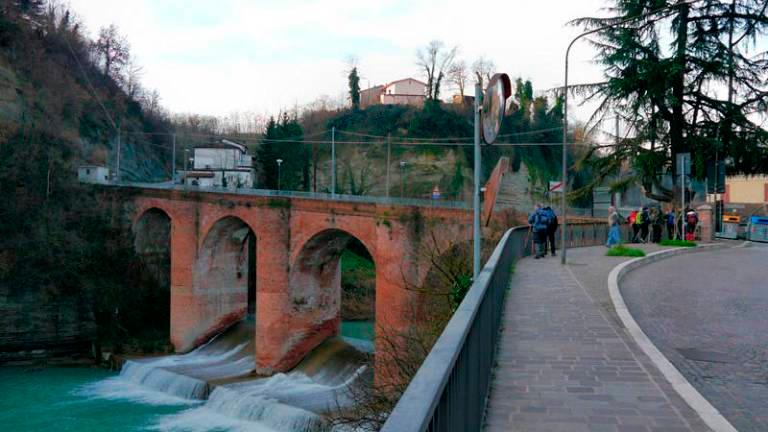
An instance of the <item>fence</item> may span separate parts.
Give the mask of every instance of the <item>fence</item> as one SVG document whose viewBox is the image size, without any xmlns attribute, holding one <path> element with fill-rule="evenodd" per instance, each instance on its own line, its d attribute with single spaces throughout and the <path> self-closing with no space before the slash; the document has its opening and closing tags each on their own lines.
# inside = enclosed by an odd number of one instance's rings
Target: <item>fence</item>
<svg viewBox="0 0 768 432">
<path fill-rule="evenodd" d="M 522 257 L 530 255 L 532 238 L 528 226 L 509 229 L 498 244 L 482 270 L 390 415 L 381 432 L 465 431 L 472 432 L 481 430 L 492 374 L 506 292 L 508 288 L 513 264 Z M 604 244 L 608 228 L 602 223 L 581 223 L 570 225 L 567 240 L 569 247 L 574 247 Z"/>
<path fill-rule="evenodd" d="M 112 182 L 111 185 L 123 187 L 132 187 L 148 189 L 173 190 L 195 192 L 229 194 L 252 196 L 298 198 L 347 202 L 428 207 L 453 208 L 466 210 L 471 209 L 471 205 L 465 202 L 434 199 L 406 198 L 363 195 L 336 194 L 313 192 L 293 191 L 285 191 L 262 189 L 239 188 L 231 189 L 219 187 L 205 187 L 180 185 L 169 182 L 161 183 L 117 182 Z"/>
</svg>

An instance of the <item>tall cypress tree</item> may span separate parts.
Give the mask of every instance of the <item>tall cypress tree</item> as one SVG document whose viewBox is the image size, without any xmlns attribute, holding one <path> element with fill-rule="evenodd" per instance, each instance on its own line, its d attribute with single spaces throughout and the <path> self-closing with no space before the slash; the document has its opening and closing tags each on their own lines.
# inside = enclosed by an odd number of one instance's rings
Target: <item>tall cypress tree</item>
<svg viewBox="0 0 768 432">
<path fill-rule="evenodd" d="M 354 110 L 358 110 L 360 107 L 360 78 L 358 72 L 357 67 L 353 67 L 348 75 L 349 95 L 353 111 Z"/>
</svg>

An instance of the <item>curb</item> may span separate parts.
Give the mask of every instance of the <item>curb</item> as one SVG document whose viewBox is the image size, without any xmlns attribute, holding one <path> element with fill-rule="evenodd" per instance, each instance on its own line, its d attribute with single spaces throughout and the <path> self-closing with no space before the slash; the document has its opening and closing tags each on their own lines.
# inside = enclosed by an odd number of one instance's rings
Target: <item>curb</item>
<svg viewBox="0 0 768 432">
<path fill-rule="evenodd" d="M 628 333 L 650 359 L 676 391 L 714 432 L 738 432 L 731 423 L 708 401 L 699 392 L 660 351 L 647 336 L 632 316 L 628 309 L 620 291 L 619 282 L 628 272 L 660 260 L 679 255 L 698 252 L 727 247 L 721 244 L 703 245 L 692 248 L 678 248 L 664 250 L 625 262 L 613 268 L 608 277 L 608 285 L 611 299 L 616 312 Z"/>
</svg>

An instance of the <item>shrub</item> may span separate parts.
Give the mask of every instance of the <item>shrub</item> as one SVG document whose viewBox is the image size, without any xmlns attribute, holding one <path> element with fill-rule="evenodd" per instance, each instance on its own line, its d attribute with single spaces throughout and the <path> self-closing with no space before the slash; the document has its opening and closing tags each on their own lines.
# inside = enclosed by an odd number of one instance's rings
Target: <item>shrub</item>
<svg viewBox="0 0 768 432">
<path fill-rule="evenodd" d="M 695 242 L 691 241 L 675 239 L 671 240 L 667 239 L 663 240 L 659 243 L 663 246 L 686 247 L 696 247 L 697 245 Z"/>
<path fill-rule="evenodd" d="M 606 252 L 606 256 L 629 257 L 642 257 L 646 255 L 644 251 L 640 249 L 633 248 L 629 248 L 622 245 L 618 245 L 611 248 Z"/>
</svg>

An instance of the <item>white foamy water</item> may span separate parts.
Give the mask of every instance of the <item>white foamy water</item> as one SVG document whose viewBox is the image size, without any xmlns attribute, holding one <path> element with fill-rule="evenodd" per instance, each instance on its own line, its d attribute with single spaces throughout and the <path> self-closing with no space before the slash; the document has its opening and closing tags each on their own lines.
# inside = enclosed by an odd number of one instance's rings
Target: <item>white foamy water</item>
<svg viewBox="0 0 768 432">
<path fill-rule="evenodd" d="M 351 403 L 345 389 L 363 374 L 366 368 L 360 367 L 338 385 L 325 385 L 301 372 L 293 372 L 286 374 L 277 374 L 269 378 L 217 387 L 204 405 L 181 413 L 161 418 L 156 426 L 157 430 L 171 432 L 193 432 L 209 430 L 216 430 L 294 432 L 322 432 L 334 430 L 322 416 L 316 413 L 326 412 Z M 227 420 L 222 423 L 221 415 Z"/>
<path fill-rule="evenodd" d="M 242 324 L 234 327 L 203 346 L 187 354 L 131 361 L 126 362 L 119 376 L 98 382 L 80 389 L 80 393 L 88 397 L 111 399 L 125 399 L 153 405 L 197 405 L 179 413 L 160 417 L 152 428 L 164 432 L 240 431 L 245 432 L 334 432 L 323 415 L 337 408 L 348 406 L 353 402 L 348 393 L 349 386 L 354 384 L 366 373 L 366 367 L 362 366 L 360 348 L 370 348 L 363 343 L 353 344 L 338 338 L 329 340 L 314 351 L 291 372 L 276 374 L 268 378 L 250 379 L 246 376 L 254 369 L 253 336 Z M 212 387 L 208 382 L 234 377 L 240 382 Z"/>
</svg>

